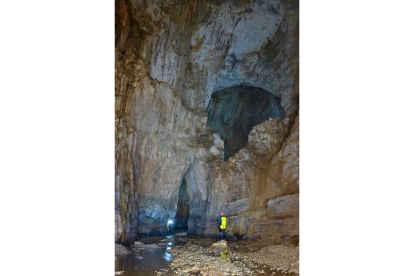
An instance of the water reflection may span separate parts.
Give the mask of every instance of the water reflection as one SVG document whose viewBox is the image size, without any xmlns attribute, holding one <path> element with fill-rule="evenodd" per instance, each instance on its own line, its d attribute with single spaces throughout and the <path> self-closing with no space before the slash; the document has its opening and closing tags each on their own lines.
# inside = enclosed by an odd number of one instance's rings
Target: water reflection
<svg viewBox="0 0 414 276">
<path fill-rule="evenodd" d="M 155 272 L 164 269 L 168 269 L 173 256 L 171 253 L 166 252 L 166 248 L 156 248 L 152 250 L 140 250 L 139 256 L 134 254 L 135 253 L 119 256 L 115 262 L 115 271 L 126 271 L 122 276 L 149 276 L 156 275 Z M 172 275 L 170 270 L 162 275 Z M 139 257 L 140 254 L 143 257 Z"/>
<path fill-rule="evenodd" d="M 163 257 L 167 262 L 170 262 L 173 257 L 171 253 L 166 252 Z"/>
</svg>

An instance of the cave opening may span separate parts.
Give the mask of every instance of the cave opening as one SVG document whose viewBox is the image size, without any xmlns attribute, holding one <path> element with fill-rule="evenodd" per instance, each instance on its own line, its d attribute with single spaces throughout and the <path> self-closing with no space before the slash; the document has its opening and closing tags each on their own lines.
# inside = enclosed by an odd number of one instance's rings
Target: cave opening
<svg viewBox="0 0 414 276">
<path fill-rule="evenodd" d="M 189 199 L 190 199 L 189 195 L 187 191 L 187 183 L 185 179 L 185 177 L 183 177 L 182 182 L 180 186 L 179 191 L 177 207 L 177 211 L 176 215 L 174 228 L 179 229 L 184 231 L 188 231 L 188 221 L 190 214 L 190 208 Z"/>
<path fill-rule="evenodd" d="M 224 161 L 235 155 L 238 151 L 246 145 L 248 141 L 248 136 L 253 127 L 271 118 L 281 117 L 286 113 L 280 104 L 281 99 L 267 91 L 261 88 L 252 86 L 240 85 L 241 86 L 232 87 L 217 91 L 212 94 L 209 104 L 207 108 L 208 116 L 207 124 L 212 130 L 218 132 L 221 138 L 224 142 Z"/>
</svg>

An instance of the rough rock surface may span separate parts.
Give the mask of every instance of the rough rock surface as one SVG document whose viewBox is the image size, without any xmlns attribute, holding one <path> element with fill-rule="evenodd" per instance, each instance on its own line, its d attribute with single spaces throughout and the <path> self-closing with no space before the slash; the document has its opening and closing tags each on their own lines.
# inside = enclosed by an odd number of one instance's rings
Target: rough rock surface
<svg viewBox="0 0 414 276">
<path fill-rule="evenodd" d="M 296 194 L 283 196 L 267 201 L 266 216 L 269 218 L 282 218 L 286 216 L 300 215 L 299 214 L 299 195 L 297 192 Z"/>
<path fill-rule="evenodd" d="M 172 0 L 116 0 L 115 72 L 115 240 L 119 243 L 127 243 L 137 240 L 139 235 L 160 234 L 164 232 L 167 219 L 176 216 L 180 185 L 184 177 L 186 181 L 190 211 L 188 222 L 189 233 L 210 236 L 218 236 L 217 218 L 221 210 L 228 212 L 228 226 L 226 230 L 230 238 L 275 239 L 298 235 L 299 224 L 296 202 L 292 197 L 284 203 L 276 198 L 299 193 L 298 155 L 299 151 L 298 79 L 298 1 L 285 0 L 239 1 L 192 0 L 188 1 Z M 280 104 L 285 111 L 283 117 L 268 120 L 254 127 L 248 135 L 247 144 L 224 162 L 224 142 L 222 137 L 207 126 L 207 115 L 206 108 L 214 92 L 241 85 L 261 88 L 281 99 Z"/>
<path fill-rule="evenodd" d="M 284 111 L 280 105 L 280 99 L 260 88 L 242 85 L 218 91 L 213 94 L 208 107 L 208 119 L 207 123 L 211 130 L 218 132 L 220 136 L 224 141 L 224 160 L 227 161 L 229 157 L 233 156 L 248 142 L 248 135 L 254 126 L 264 122 L 270 118 L 280 117 L 284 115 Z"/>
<path fill-rule="evenodd" d="M 188 1 L 174 0 L 158 0 L 154 1 L 136 0 L 119 0 L 116 21 L 116 46 L 122 51 L 129 47 L 131 40 L 140 42 L 140 52 L 147 62 L 149 77 L 169 84 L 177 91 L 187 108 L 203 112 L 213 92 L 242 84 L 259 87 L 276 95 L 282 96 L 282 106 L 286 111 L 290 106 L 293 99 L 298 96 L 297 90 L 298 48 L 298 1 L 284 0 L 240 1 L 192 0 Z"/>
<path fill-rule="evenodd" d="M 217 159 L 212 162 L 207 159 L 196 160 L 195 167 L 190 167 L 189 176 L 194 175 L 194 177 L 188 177 L 188 185 L 194 189 L 202 187 L 200 194 L 209 195 L 205 210 L 200 218 L 194 218 L 191 214 L 191 190 L 190 193 L 190 216 L 189 225 L 192 225 L 190 232 L 207 236 L 216 236 L 218 232 L 217 216 L 222 209 L 228 218 L 228 225 L 226 230 L 228 238 L 249 238 L 276 239 L 286 236 L 296 236 L 299 232 L 298 201 L 284 207 L 286 217 L 280 216 L 276 219 L 272 212 L 266 212 L 269 200 L 271 205 L 279 197 L 295 194 L 298 199 L 299 185 L 298 176 L 299 166 L 298 162 L 299 141 L 298 137 L 299 131 L 299 118 L 287 115 L 282 118 L 269 120 L 253 128 L 249 136 L 249 140 L 246 146 L 226 162 Z M 197 198 L 195 202 L 201 202 Z"/>
<path fill-rule="evenodd" d="M 221 248 L 214 245 L 207 247 L 202 245 L 207 241 L 199 240 L 197 241 L 191 240 L 184 246 L 176 246 L 171 251 L 174 257 L 169 270 L 170 275 L 258 275 L 262 274 L 269 275 L 287 275 L 294 276 L 299 274 L 299 250 L 298 246 L 286 244 L 272 245 L 260 248 L 254 246 L 254 244 L 246 245 L 238 243 L 233 243 L 231 248 L 224 253 L 214 248 Z M 163 275 L 165 271 L 157 271 L 157 274 Z M 256 248 L 255 253 L 250 250 L 251 247 Z"/>
<path fill-rule="evenodd" d="M 282 270 L 290 272 L 299 273 L 299 247 L 297 246 L 286 245 L 269 245 L 263 248 L 256 252 L 250 252 L 243 254 L 239 253 L 235 253 L 235 258 L 245 258 L 260 264 L 264 263 L 278 270 Z"/>
<path fill-rule="evenodd" d="M 125 247 L 119 244 L 115 244 L 115 256 L 117 256 L 131 253 L 131 251 L 130 251 Z"/>
<path fill-rule="evenodd" d="M 210 246 L 213 250 L 217 252 L 217 253 L 224 254 L 228 253 L 227 241 L 223 240 L 222 240 L 218 242 L 213 244 Z"/>
</svg>

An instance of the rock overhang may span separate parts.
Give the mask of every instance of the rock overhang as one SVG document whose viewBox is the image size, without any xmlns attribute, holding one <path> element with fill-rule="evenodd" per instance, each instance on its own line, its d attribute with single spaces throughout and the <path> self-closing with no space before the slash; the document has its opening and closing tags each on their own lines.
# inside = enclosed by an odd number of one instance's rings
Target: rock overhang
<svg viewBox="0 0 414 276">
<path fill-rule="evenodd" d="M 271 118 L 282 117 L 285 113 L 284 109 L 280 106 L 280 99 L 266 91 L 260 88 L 256 87 L 242 85 L 221 90 L 213 93 L 207 109 L 208 113 L 208 119 L 207 123 L 210 128 L 218 133 L 224 142 L 224 160 L 226 161 L 235 154 L 248 143 L 248 136 L 253 127 Z"/>
</svg>

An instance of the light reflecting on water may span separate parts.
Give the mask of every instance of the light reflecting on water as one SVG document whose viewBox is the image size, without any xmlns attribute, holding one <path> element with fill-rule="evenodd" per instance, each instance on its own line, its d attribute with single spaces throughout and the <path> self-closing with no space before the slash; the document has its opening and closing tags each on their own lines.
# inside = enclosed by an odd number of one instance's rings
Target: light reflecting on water
<svg viewBox="0 0 414 276">
<path fill-rule="evenodd" d="M 164 256 L 162 257 L 168 262 L 170 262 L 172 260 L 173 256 L 171 253 L 165 252 Z"/>
<path fill-rule="evenodd" d="M 140 275 L 144 276 L 157 275 L 155 271 L 158 271 L 162 269 L 168 269 L 173 256 L 171 253 L 166 252 L 166 248 L 157 248 L 153 250 L 143 250 L 138 254 L 142 256 L 142 259 L 137 255 L 132 253 L 126 255 L 118 256 L 115 262 L 115 271 L 124 271 L 126 272 L 121 276 L 135 276 Z M 162 275 L 172 275 L 170 270 L 167 272 Z"/>
</svg>

